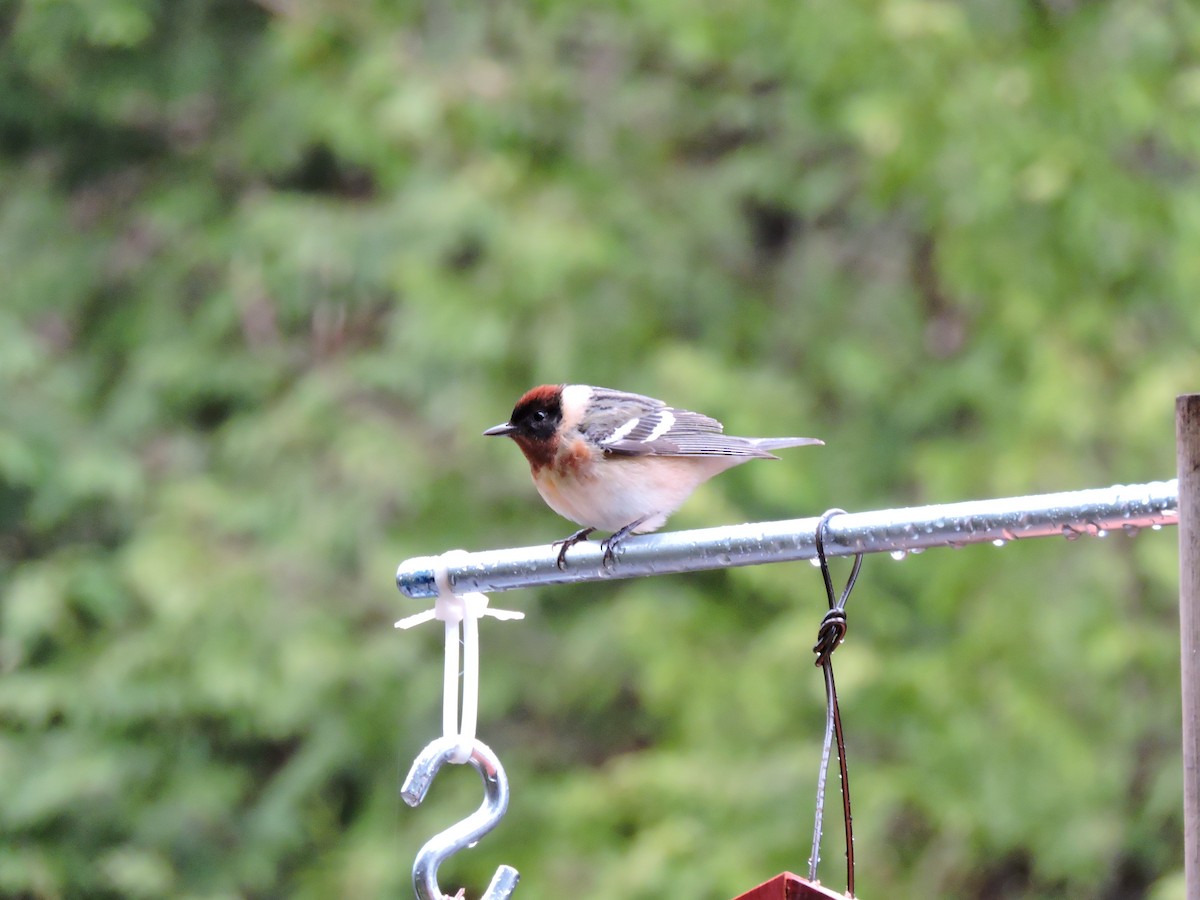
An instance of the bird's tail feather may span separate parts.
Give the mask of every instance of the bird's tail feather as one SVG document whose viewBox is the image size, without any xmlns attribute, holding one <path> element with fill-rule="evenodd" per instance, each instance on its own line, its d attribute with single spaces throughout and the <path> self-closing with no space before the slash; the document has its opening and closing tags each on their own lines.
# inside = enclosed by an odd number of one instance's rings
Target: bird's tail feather
<svg viewBox="0 0 1200 900">
<path fill-rule="evenodd" d="M 824 445 L 823 441 L 819 439 L 806 437 L 794 437 L 790 438 L 758 438 L 752 439 L 755 446 L 760 449 L 767 451 L 801 446 L 816 445 Z"/>
</svg>

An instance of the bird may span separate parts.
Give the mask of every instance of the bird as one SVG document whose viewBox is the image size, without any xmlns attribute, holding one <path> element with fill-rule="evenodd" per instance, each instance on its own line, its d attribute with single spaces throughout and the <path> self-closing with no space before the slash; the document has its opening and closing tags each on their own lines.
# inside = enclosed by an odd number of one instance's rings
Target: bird
<svg viewBox="0 0 1200 900">
<path fill-rule="evenodd" d="M 515 442 L 528 461 L 534 485 L 548 507 L 583 528 L 551 545 L 558 547 L 557 568 L 565 569 L 567 550 L 599 530 L 612 533 L 601 543 L 604 564 L 615 563 L 615 548 L 631 534 L 649 533 L 661 528 L 699 485 L 721 472 L 753 459 L 778 459 L 771 450 L 825 443 L 810 437 L 754 438 L 726 435 L 722 423 L 706 415 L 674 407 L 645 395 L 583 384 L 540 385 L 527 391 L 517 402 L 508 421 L 483 431 L 484 436 L 507 436 Z"/>
</svg>

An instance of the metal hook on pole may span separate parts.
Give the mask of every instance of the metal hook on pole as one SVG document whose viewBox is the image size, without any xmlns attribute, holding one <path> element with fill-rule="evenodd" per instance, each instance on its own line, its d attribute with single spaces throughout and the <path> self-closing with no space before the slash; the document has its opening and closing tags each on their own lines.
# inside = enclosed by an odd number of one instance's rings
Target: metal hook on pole
<svg viewBox="0 0 1200 900">
<path fill-rule="evenodd" d="M 440 865 L 457 852 L 471 847 L 498 824 L 506 812 L 509 799 L 509 786 L 505 771 L 497 756 L 488 746 L 476 739 L 467 762 L 479 772 L 484 784 L 485 800 L 476 812 L 429 839 L 417 854 L 413 869 L 413 883 L 418 900 L 453 900 L 452 896 L 446 895 L 438 885 L 437 875 Z M 453 762 L 459 747 L 458 737 L 452 736 L 433 740 L 416 758 L 402 787 L 401 795 L 407 804 L 414 807 L 422 802 L 434 778 L 446 762 Z M 520 876 L 517 870 L 507 865 L 500 865 L 481 900 L 507 900 L 516 888 Z"/>
</svg>

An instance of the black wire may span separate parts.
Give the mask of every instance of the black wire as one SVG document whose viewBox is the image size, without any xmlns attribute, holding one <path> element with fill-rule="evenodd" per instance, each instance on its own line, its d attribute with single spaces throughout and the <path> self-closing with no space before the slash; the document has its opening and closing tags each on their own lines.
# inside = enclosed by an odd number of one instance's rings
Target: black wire
<svg viewBox="0 0 1200 900">
<path fill-rule="evenodd" d="M 832 665 L 832 654 L 845 637 L 847 629 L 845 607 L 861 569 L 863 554 L 857 552 L 848 580 L 840 595 L 835 593 L 825 551 L 825 530 L 830 519 L 845 512 L 839 509 L 831 509 L 824 514 L 818 523 L 814 541 L 827 595 L 829 610 L 823 618 L 813 650 L 817 654 L 816 665 L 822 667 L 826 685 L 827 715 L 826 734 L 819 776 L 813 843 L 813 856 L 810 862 L 810 873 L 815 876 L 820 841 L 824 794 L 831 731 L 836 740 L 842 791 L 847 865 L 847 896 L 854 897 L 854 849 L 851 802 L 845 741 Z"/>
<path fill-rule="evenodd" d="M 845 510 L 835 508 L 829 510 L 824 513 L 818 523 L 814 541 L 825 585 L 830 609 L 843 609 L 857 580 L 863 560 L 863 554 L 857 552 L 850 576 L 840 596 L 835 601 L 835 593 L 824 547 L 825 541 L 825 530 L 830 519 L 838 515 L 845 514 Z"/>
</svg>

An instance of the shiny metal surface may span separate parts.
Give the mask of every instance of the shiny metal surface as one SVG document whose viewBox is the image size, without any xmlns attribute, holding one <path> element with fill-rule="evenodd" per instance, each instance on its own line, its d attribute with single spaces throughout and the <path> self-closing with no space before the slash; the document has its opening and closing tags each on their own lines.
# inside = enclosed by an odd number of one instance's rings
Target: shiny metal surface
<svg viewBox="0 0 1200 900">
<path fill-rule="evenodd" d="M 509 805 L 509 785 L 503 767 L 493 751 L 476 739 L 468 763 L 477 770 L 483 781 L 486 799 L 476 812 L 432 837 L 418 852 L 413 869 L 413 884 L 417 900 L 452 900 L 438 885 L 438 871 L 441 864 L 454 854 L 471 847 L 499 824 Z M 433 780 L 444 764 L 452 762 L 458 748 L 457 737 L 442 737 L 431 742 L 415 760 L 402 787 L 401 796 L 409 806 L 417 806 L 422 802 Z M 515 889 L 520 877 L 516 869 L 501 864 L 481 900 L 508 900 Z"/>
<path fill-rule="evenodd" d="M 440 557 L 415 557 L 400 564 L 396 575 L 398 588 L 411 599 L 437 597 L 434 573 L 440 564 L 446 564 L 451 588 L 457 593 L 472 591 L 488 593 L 542 585 L 605 580 L 808 559 L 815 557 L 814 536 L 820 516 L 632 537 L 618 547 L 614 564 L 604 566 L 598 542 L 588 542 L 569 549 L 565 571 L 556 568 L 556 549 L 546 545 L 470 553 L 443 562 Z M 1177 524 L 1177 480 L 1087 490 L 844 514 L 831 519 L 826 530 L 826 553 L 830 556 L 883 552 L 896 554 L 929 548 L 1053 536 L 1067 539 Z"/>
</svg>

